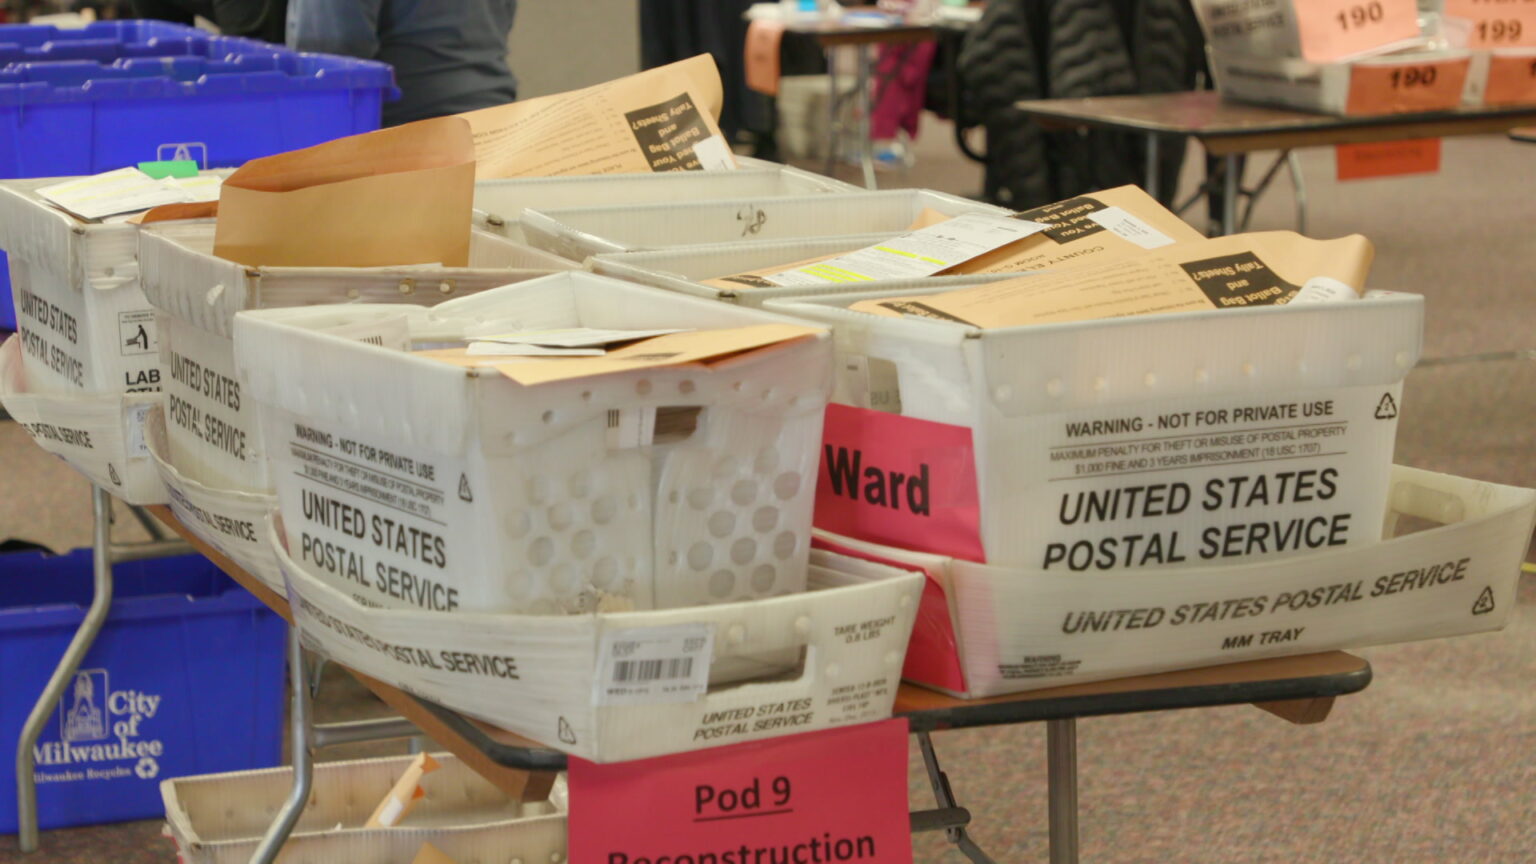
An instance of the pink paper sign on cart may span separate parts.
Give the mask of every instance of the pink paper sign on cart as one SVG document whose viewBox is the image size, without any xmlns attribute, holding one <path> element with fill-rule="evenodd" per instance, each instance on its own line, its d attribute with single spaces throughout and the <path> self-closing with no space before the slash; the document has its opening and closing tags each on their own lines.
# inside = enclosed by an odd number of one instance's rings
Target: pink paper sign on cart
<svg viewBox="0 0 1536 864">
<path fill-rule="evenodd" d="M 714 861 L 720 864 L 758 864 L 762 862 L 861 862 L 865 864 L 909 864 L 913 861 L 907 795 L 907 722 L 902 718 L 640 760 L 602 765 L 571 757 L 569 765 L 569 852 L 571 864 L 649 864 Z M 765 706 L 756 706 L 737 722 L 756 723 Z M 784 711 L 798 710 L 794 704 L 785 704 Z"/>
<path fill-rule="evenodd" d="M 822 457 L 818 475 L 814 523 L 818 528 L 858 539 L 980 562 L 985 561 L 980 532 L 980 506 L 971 428 L 907 417 L 887 412 L 833 404 L 825 414 Z"/>
</svg>

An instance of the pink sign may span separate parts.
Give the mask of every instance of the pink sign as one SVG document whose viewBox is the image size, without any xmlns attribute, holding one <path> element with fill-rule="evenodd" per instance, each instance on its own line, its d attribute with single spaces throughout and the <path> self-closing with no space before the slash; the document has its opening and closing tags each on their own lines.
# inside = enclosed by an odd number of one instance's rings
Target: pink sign
<svg viewBox="0 0 1536 864">
<path fill-rule="evenodd" d="M 1325 63 L 1353 56 L 1420 35 L 1415 0 L 1295 0 L 1294 4 L 1303 58 L 1314 63 Z"/>
<path fill-rule="evenodd" d="M 872 554 L 817 537 L 812 544 L 818 548 L 906 570 L 922 569 L 926 577 L 925 585 L 903 667 L 902 676 L 905 680 L 956 693 L 965 693 L 966 685 L 949 600 L 942 582 L 935 573 L 914 563 Z"/>
<path fill-rule="evenodd" d="M 569 852 L 571 864 L 767 864 L 771 862 L 868 862 L 872 864 L 912 864 L 907 792 L 907 723 L 901 718 L 636 761 L 602 764 L 569 759 Z"/>
<path fill-rule="evenodd" d="M 833 404 L 826 409 L 822 456 L 818 477 L 814 524 L 819 528 L 858 539 L 980 562 L 986 561 L 980 535 L 980 510 L 972 435 L 968 427 L 921 420 L 885 412 Z"/>
</svg>

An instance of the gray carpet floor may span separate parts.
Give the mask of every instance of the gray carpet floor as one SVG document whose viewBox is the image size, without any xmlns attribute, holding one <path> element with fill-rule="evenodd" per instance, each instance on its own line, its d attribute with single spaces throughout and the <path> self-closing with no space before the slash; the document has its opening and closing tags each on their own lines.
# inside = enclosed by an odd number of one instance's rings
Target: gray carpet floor
<svg viewBox="0 0 1536 864">
<path fill-rule="evenodd" d="M 1376 676 L 1366 692 L 1340 699 L 1327 723 L 1299 728 L 1248 706 L 1083 720 L 1079 727 L 1083 861 L 1103 864 L 1257 862 L 1429 864 L 1536 861 L 1536 620 L 1536 579 L 1526 576 L 1513 624 L 1501 633 L 1365 650 Z M 1536 248 L 1531 245 L 1536 148 L 1492 136 L 1447 141 L 1442 172 L 1431 176 L 1337 183 L 1329 150 L 1303 153 L 1313 237 L 1362 232 L 1377 244 L 1371 287 L 1423 293 L 1428 299 L 1424 365 L 1409 375 L 1396 455 L 1400 463 L 1519 485 L 1536 486 L 1536 361 L 1517 352 L 1536 350 Z M 1046 860 L 1044 733 L 1038 725 L 938 733 L 934 739 L 962 804 L 975 812 L 974 836 L 1000 862 Z M 26 537 L 61 549 L 89 542 L 89 504 L 85 482 L 33 447 L 13 424 L 0 425 L 0 536 Z M 42 853 L 28 860 L 16 854 L 10 838 L 0 838 L 0 862 L 173 862 L 174 856 L 154 821 L 48 833 Z M 981 172 L 954 152 L 947 127 L 932 123 L 920 142 L 917 166 L 907 175 L 881 174 L 883 186 L 914 185 L 974 194 Z M 376 714 L 378 705 L 342 676 L 329 676 L 319 704 L 323 717 Z M 1282 183 L 1259 205 L 1253 229 L 1292 227 L 1291 191 Z M 962 862 L 941 836 L 925 835 L 915 841 L 916 861 Z M 915 807 L 931 801 L 914 750 L 912 798 Z"/>
</svg>

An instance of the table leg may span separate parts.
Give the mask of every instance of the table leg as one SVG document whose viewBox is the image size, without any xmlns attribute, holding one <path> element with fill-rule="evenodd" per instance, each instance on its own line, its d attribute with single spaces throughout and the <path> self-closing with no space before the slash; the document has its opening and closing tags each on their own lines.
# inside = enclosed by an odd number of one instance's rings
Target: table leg
<svg viewBox="0 0 1536 864">
<path fill-rule="evenodd" d="M 1293 149 L 1286 153 L 1286 159 L 1293 184 L 1296 206 L 1297 232 L 1305 236 L 1307 223 L 1306 215 L 1307 209 L 1307 193 L 1298 154 Z"/>
<path fill-rule="evenodd" d="M 829 87 L 828 103 L 827 150 L 824 174 L 829 177 L 835 177 L 841 141 L 840 96 L 838 88 L 837 57 L 834 49 L 828 47 L 824 52 L 827 63 Z"/>
<path fill-rule="evenodd" d="M 113 594 L 110 528 L 112 501 L 108 493 L 98 487 L 93 487 L 93 598 L 83 620 L 26 721 L 17 745 L 16 762 L 18 845 L 22 852 L 35 852 L 39 846 L 38 819 L 36 802 L 34 748 L 43 728 L 52 717 L 60 699 L 103 626 L 111 605 Z"/>
<path fill-rule="evenodd" d="M 297 626 L 290 625 L 288 629 L 287 644 L 291 696 L 290 707 L 290 745 L 293 774 L 293 783 L 289 796 L 263 836 L 250 860 L 250 864 L 272 864 L 291 833 L 309 800 L 313 781 L 313 761 L 308 676 Z"/>
<path fill-rule="evenodd" d="M 1227 236 L 1237 233 L 1237 210 L 1241 184 L 1239 175 L 1241 162 L 1239 154 L 1229 154 L 1224 157 L 1222 235 Z"/>
<path fill-rule="evenodd" d="M 1148 133 L 1146 140 L 1146 165 L 1145 190 L 1150 197 L 1158 200 L 1160 189 L 1159 136 L 1155 133 Z"/>
<path fill-rule="evenodd" d="M 1078 864 L 1078 827 L 1076 733 L 1075 718 L 1047 720 L 1048 794 L 1048 815 L 1051 864 Z"/>
<path fill-rule="evenodd" d="M 858 122 L 859 152 L 864 184 L 869 190 L 877 189 L 874 161 L 873 143 L 871 139 L 872 85 L 872 46 L 868 44 L 860 44 L 857 49 L 858 57 L 856 90 L 858 98 L 859 114 Z"/>
</svg>

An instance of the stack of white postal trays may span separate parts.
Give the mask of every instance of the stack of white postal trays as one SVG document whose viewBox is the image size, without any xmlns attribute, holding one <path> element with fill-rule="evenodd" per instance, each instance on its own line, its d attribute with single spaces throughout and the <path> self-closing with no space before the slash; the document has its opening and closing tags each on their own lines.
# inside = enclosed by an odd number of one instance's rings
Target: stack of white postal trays
<svg viewBox="0 0 1536 864">
<path fill-rule="evenodd" d="M 143 419 L 160 390 L 155 315 L 139 286 L 135 225 L 81 220 L 47 203 L 35 190 L 61 181 L 51 178 L 0 182 L 0 245 L 9 256 L 18 332 L 0 348 L 0 400 L 40 446 L 66 460 L 98 486 L 133 504 L 164 503 L 166 494 L 143 441 Z"/>
<path fill-rule="evenodd" d="M 253 408 L 234 366 L 232 335 L 233 316 L 244 309 L 338 303 L 366 304 L 383 302 L 428 305 L 568 268 L 568 262 L 481 231 L 472 233 L 469 267 L 411 266 L 372 268 L 250 267 L 214 256 L 214 220 L 187 220 L 150 224 L 138 233 L 142 291 L 158 313 L 160 374 L 165 409 L 150 412 L 145 435 L 149 452 L 165 484 L 173 512 L 199 537 L 280 592 L 282 584 L 262 527 L 272 501 L 267 459 Z"/>
<path fill-rule="evenodd" d="M 248 396 L 258 406 L 280 510 L 272 538 L 304 639 L 349 667 L 568 752 L 598 760 L 638 758 L 888 717 L 918 601 L 920 575 L 809 549 L 814 474 L 830 377 L 830 341 L 825 331 L 709 364 L 655 367 L 525 386 L 487 367 L 464 369 L 404 349 L 465 343 L 476 334 L 554 328 L 703 330 L 786 323 L 782 317 L 582 273 L 568 273 L 510 286 L 430 308 L 348 306 L 244 312 L 235 321 L 236 358 Z M 392 334 L 372 343 L 356 338 L 363 333 Z"/>
</svg>

